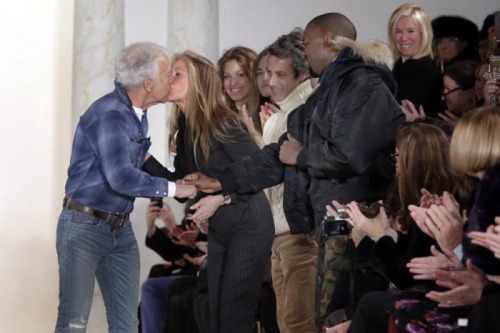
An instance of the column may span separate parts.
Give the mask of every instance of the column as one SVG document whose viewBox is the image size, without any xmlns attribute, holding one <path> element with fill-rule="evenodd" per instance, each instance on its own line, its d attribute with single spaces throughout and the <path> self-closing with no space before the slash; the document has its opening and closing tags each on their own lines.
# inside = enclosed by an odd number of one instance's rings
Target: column
<svg viewBox="0 0 500 333">
<path fill-rule="evenodd" d="M 218 0 L 174 0 L 169 1 L 168 14 L 168 39 L 167 46 L 170 55 L 178 52 L 182 52 L 189 49 L 206 57 L 215 63 L 218 59 Z"/>
<path fill-rule="evenodd" d="M 73 115 L 73 131 L 80 117 L 95 99 L 113 90 L 115 60 L 119 52 L 124 46 L 124 0 L 75 0 L 75 6 L 73 76 Z"/>
</svg>

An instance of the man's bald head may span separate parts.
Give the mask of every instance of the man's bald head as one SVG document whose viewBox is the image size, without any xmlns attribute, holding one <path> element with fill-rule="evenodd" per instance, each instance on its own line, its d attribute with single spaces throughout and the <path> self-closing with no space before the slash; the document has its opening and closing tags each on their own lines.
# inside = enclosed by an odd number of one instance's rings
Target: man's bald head
<svg viewBox="0 0 500 333">
<path fill-rule="evenodd" d="M 327 34 L 333 39 L 338 36 L 345 37 L 356 41 L 357 36 L 357 32 L 355 27 L 353 23 L 345 16 L 342 14 L 333 12 L 331 13 L 326 13 L 318 16 L 311 20 L 308 24 L 308 26 L 313 26 L 321 31 L 321 34 L 325 35 Z"/>
</svg>

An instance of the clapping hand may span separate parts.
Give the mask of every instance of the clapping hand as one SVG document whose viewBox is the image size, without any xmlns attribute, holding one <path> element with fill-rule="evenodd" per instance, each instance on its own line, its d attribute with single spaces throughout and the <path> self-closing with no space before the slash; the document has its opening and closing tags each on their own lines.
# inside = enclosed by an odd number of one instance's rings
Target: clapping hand
<svg viewBox="0 0 500 333">
<path fill-rule="evenodd" d="M 264 128 L 264 126 L 266 122 L 269 118 L 271 116 L 278 111 L 274 105 L 270 103 L 266 102 L 262 105 L 261 104 L 259 115 L 262 128 Z"/>
<path fill-rule="evenodd" d="M 438 117 L 448 124 L 453 128 L 456 126 L 460 117 L 447 110 L 445 110 L 444 113 L 438 113 Z"/>
<path fill-rule="evenodd" d="M 496 217 L 495 220 L 496 225 L 491 225 L 487 228 L 486 232 L 472 231 L 467 235 L 472 239 L 472 243 L 479 245 L 488 249 L 493 252 L 496 258 L 500 259 L 500 217 Z"/>
<path fill-rule="evenodd" d="M 406 99 L 401 101 L 401 105 L 400 105 L 402 110 L 405 115 L 406 121 L 410 122 L 415 120 L 419 118 L 425 118 L 426 116 L 424 109 L 422 105 L 419 106 L 418 111 L 412 102 Z"/>
<path fill-rule="evenodd" d="M 468 306 L 476 304 L 480 299 L 485 285 L 487 284 L 488 280 L 484 272 L 480 269 L 473 265 L 469 258 L 466 264 L 467 270 L 460 270 L 450 271 L 439 269 L 435 269 L 433 272 L 434 279 L 436 280 L 436 284 L 451 289 L 443 292 L 435 291 L 429 292 L 426 297 L 438 303 L 438 307 L 449 307 Z M 462 265 L 456 256 L 451 259 L 455 261 L 454 265 Z"/>
<path fill-rule="evenodd" d="M 250 117 L 247 109 L 246 105 L 243 105 L 239 111 L 239 113 L 246 125 L 249 129 L 253 129 L 254 127 L 253 119 Z"/>
<path fill-rule="evenodd" d="M 447 265 L 449 266 L 453 264 L 451 260 L 443 253 L 437 250 L 433 244 L 430 249 L 431 253 L 431 256 L 424 257 L 414 258 L 408 263 L 406 265 L 410 272 L 410 273 L 414 274 L 414 279 L 419 280 L 433 280 L 434 278 L 432 273 L 434 269 Z"/>
</svg>

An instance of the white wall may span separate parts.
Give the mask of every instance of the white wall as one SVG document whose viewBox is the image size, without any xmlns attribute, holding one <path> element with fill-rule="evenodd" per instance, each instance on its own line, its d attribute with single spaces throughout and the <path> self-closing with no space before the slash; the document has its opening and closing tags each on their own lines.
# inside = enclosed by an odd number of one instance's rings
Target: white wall
<svg viewBox="0 0 500 333">
<path fill-rule="evenodd" d="M 258 52 L 273 41 L 280 35 L 288 32 L 297 26 L 304 28 L 309 21 L 316 16 L 328 12 L 339 12 L 344 14 L 354 23 L 357 28 L 359 40 L 366 40 L 377 39 L 387 41 L 387 22 L 393 10 L 400 4 L 413 1 L 383 0 L 254 0 L 250 2 L 242 0 L 219 0 L 220 40 L 219 48 L 220 52 L 237 44 L 242 44 L 252 48 Z M 500 9 L 500 2 L 496 0 L 418 0 L 413 2 L 421 6 L 429 15 L 431 19 L 443 14 L 462 15 L 474 21 L 480 28 L 486 15 Z"/>
<path fill-rule="evenodd" d="M 0 129 L 0 323 L 2 332 L 52 332 L 56 317 L 58 284 L 57 259 L 55 249 L 55 229 L 61 204 L 72 139 L 71 120 L 71 93 L 73 10 L 73 2 L 66 0 L 24 0 L 5 3 L 0 14 L 0 39 L 2 46 L 0 57 L 2 79 L 0 83 L 0 105 L 2 109 Z M 385 32 L 387 19 L 393 9 L 402 2 L 391 0 L 252 0 L 219 0 L 219 52 L 237 44 L 244 44 L 259 50 L 279 36 L 297 26 L 304 26 L 312 17 L 328 11 L 344 12 L 357 26 L 360 39 L 386 39 Z M 126 0 L 125 38 L 127 43 L 140 40 L 152 40 L 166 46 L 168 0 Z M 479 25 L 487 14 L 500 8 L 498 0 L 423 0 L 417 2 L 433 16 L 446 13 L 460 14 L 469 17 Z M 150 110 L 150 128 L 153 141 L 152 152 L 165 162 L 165 147 L 168 106 L 160 106 Z M 141 247 L 142 271 L 140 277 L 144 278 L 151 265 L 159 261 L 159 257 L 143 247 L 145 231 L 144 218 L 146 200 L 138 199 L 133 217 L 136 234 Z M 88 332 L 106 332 L 104 313 L 100 304 L 95 304 Z M 196 24 L 195 20 L 185 24 Z"/>
<path fill-rule="evenodd" d="M 1 71 L 0 90 L 0 104 L 2 109 L 0 125 L 0 297 L 0 320 L 2 332 L 53 332 L 57 302 L 58 285 L 57 274 L 57 259 L 55 249 L 55 232 L 56 222 L 62 203 L 65 174 L 69 154 L 70 130 L 73 2 L 64 0 L 26 0 L 4 3 L 0 16 L 0 40 L 3 48 L 0 54 Z"/>
</svg>

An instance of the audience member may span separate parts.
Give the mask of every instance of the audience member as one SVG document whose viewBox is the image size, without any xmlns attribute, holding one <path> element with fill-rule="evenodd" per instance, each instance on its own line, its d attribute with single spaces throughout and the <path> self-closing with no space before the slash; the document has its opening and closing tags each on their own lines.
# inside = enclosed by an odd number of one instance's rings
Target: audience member
<svg viewBox="0 0 500 333">
<path fill-rule="evenodd" d="M 405 101 L 410 101 L 418 108 L 422 108 L 428 116 L 434 116 L 443 109 L 440 94 L 442 83 L 441 75 L 432 58 L 432 51 L 433 31 L 427 13 L 415 4 L 402 4 L 392 14 L 388 22 L 389 46 L 393 52 L 395 63 L 392 72 L 398 86 L 396 98 L 405 111 Z"/>
<path fill-rule="evenodd" d="M 265 123 L 270 116 L 278 110 L 272 99 L 271 93 L 271 89 L 269 85 L 269 75 L 266 69 L 267 60 L 269 52 L 267 48 L 266 48 L 257 56 L 254 67 L 254 75 L 260 97 L 257 111 L 259 114 L 261 129 L 263 129 Z M 251 114 L 254 111 L 250 111 Z"/>
<path fill-rule="evenodd" d="M 290 115 L 287 127 L 288 135 L 282 137 L 278 146 L 269 145 L 257 156 L 245 158 L 227 170 L 224 176 L 214 179 L 202 177 L 190 183 L 197 185 L 200 190 L 210 192 L 222 189 L 225 194 L 234 191 L 249 193 L 280 183 L 286 175 L 287 170 L 301 179 L 298 194 L 293 192 L 290 202 L 297 208 L 307 213 L 309 204 L 313 208 L 317 236 L 320 237 L 321 222 L 325 213 L 325 205 L 335 199 L 344 203 L 354 200 L 373 201 L 382 198 L 394 173 L 394 163 L 390 156 L 399 125 L 404 121 L 404 116 L 392 93 L 396 87 L 388 66 L 392 57 L 388 48 L 380 43 L 356 43 L 356 28 L 349 19 L 340 13 L 329 13 L 314 18 L 307 26 L 304 33 L 304 52 L 310 64 L 310 71 L 321 78 L 319 88 L 307 100 L 301 113 L 295 112 Z M 342 257 L 344 250 L 343 245 L 339 245 L 335 257 Z M 317 325 L 321 326 L 322 311 L 317 309 Z M 322 289 L 322 280 L 318 282 L 317 303 Z M 324 269 L 321 261 L 318 271 L 319 277 L 323 276 Z M 301 174 L 297 171 L 307 172 L 310 179 Z M 302 194 L 309 196 L 309 200 L 304 200 Z M 302 218 L 304 225 L 308 221 Z M 290 118 L 295 114 L 297 118 Z M 284 171 L 283 164 L 287 166 Z"/>
<path fill-rule="evenodd" d="M 218 66 L 219 74 L 223 83 L 223 91 L 226 101 L 231 109 L 237 112 L 247 113 L 254 127 L 258 133 L 262 133 L 262 129 L 260 123 L 259 113 L 260 105 L 260 95 L 256 88 L 254 72 L 254 66 L 257 55 L 253 50 L 243 46 L 236 46 L 225 51 L 218 62 Z"/>
<path fill-rule="evenodd" d="M 442 98 L 446 105 L 446 110 L 442 113 L 437 114 L 439 117 L 454 127 L 459 118 L 474 107 L 475 95 L 476 70 L 478 66 L 478 62 L 470 60 L 461 60 L 449 65 L 445 70 L 443 74 L 443 87 Z"/>
<path fill-rule="evenodd" d="M 146 245 L 161 256 L 165 260 L 171 263 L 175 269 L 165 276 L 150 277 L 142 284 L 141 293 L 141 325 L 142 333 L 161 332 L 170 324 L 169 318 L 175 318 L 175 322 L 183 319 L 177 313 L 172 317 L 169 310 L 172 294 L 180 293 L 189 286 L 197 284 L 196 274 L 198 270 L 198 266 L 184 260 L 184 256 L 197 257 L 204 255 L 195 248 L 195 242 L 207 239 L 196 226 L 184 218 L 181 225 L 177 225 L 170 206 L 165 202 L 161 208 L 154 202 L 150 202 L 147 209 L 146 222 L 148 232 L 146 238 Z M 157 228 L 154 221 L 158 218 L 165 224 L 165 228 Z M 192 201 L 187 201 L 185 213 L 189 214 L 189 206 Z M 172 288 L 174 283 L 176 287 Z"/>
<path fill-rule="evenodd" d="M 386 332 L 388 323 L 388 309 L 392 315 L 391 321 L 402 331 L 434 332 L 439 327 L 444 330 L 449 331 L 457 327 L 457 317 L 467 317 L 471 308 L 479 299 L 488 282 L 485 274 L 500 275 L 500 261 L 495 259 L 492 253 L 470 242 L 469 237 L 463 237 L 463 223 L 459 204 L 446 191 L 442 197 L 433 195 L 422 201 L 421 207 L 410 205 L 411 216 L 422 231 L 435 238 L 444 253 L 431 249 L 432 255 L 426 258 L 414 258 L 409 266 L 418 275 L 414 277 L 436 280 L 437 287 L 418 298 L 409 294 L 396 296 L 389 293 L 372 293 L 365 296 L 361 301 L 349 332 L 364 332 L 363 327 L 369 327 L 374 332 Z M 465 233 L 473 231 L 486 231 L 500 213 L 498 201 L 500 188 L 498 168 L 500 161 L 500 133 L 497 129 L 500 124 L 500 108 L 480 108 L 466 114 L 459 121 L 454 131 L 450 146 L 450 166 L 460 176 L 474 175 L 479 180 L 471 194 L 466 214 Z M 452 250 L 462 241 L 463 256 L 459 257 Z M 451 266 L 465 268 L 465 270 L 446 269 Z"/>
<path fill-rule="evenodd" d="M 377 264 L 374 268 L 383 276 L 389 279 L 395 287 L 402 290 L 415 286 L 417 282 L 407 267 L 411 259 L 431 255 L 430 248 L 437 245 L 435 240 L 420 230 L 410 216 L 409 205 L 418 205 L 422 196 L 421 191 L 425 189 L 433 193 L 441 193 L 447 191 L 464 200 L 467 194 L 467 187 L 463 180 L 450 171 L 449 158 L 449 137 L 440 129 L 433 125 L 417 122 L 412 122 L 402 126 L 397 136 L 395 153 L 397 186 L 393 189 L 399 193 L 393 193 L 399 200 L 391 200 L 392 206 L 381 207 L 378 215 L 373 218 L 366 217 L 359 208 L 358 203 L 351 203 L 347 205 L 347 210 L 353 226 L 352 237 L 358 249 L 367 260 Z M 354 300 L 358 301 L 362 295 L 361 291 L 372 291 L 377 287 L 382 288 L 384 284 L 376 284 L 364 275 L 354 278 Z M 358 328 L 367 323 L 359 321 L 354 324 L 358 332 L 363 330 Z M 335 210 L 329 206 L 329 215 L 335 215 Z M 427 286 L 432 283 L 423 281 Z M 373 285 L 372 290 L 368 288 Z"/>
<path fill-rule="evenodd" d="M 275 229 L 275 236 L 271 256 L 272 266 L 271 273 L 273 286 L 276 294 L 277 323 L 281 332 L 313 333 L 317 332 L 314 320 L 314 285 L 316 269 L 317 245 L 313 231 L 314 225 L 310 223 L 298 233 L 294 220 L 287 221 L 284 209 L 285 187 L 281 184 L 266 190 L 273 213 Z M 279 105 L 280 109 L 269 117 L 265 123 L 263 130 L 263 144 L 277 143 L 281 135 L 287 131 L 287 120 L 291 112 L 300 112 L 300 107 L 313 91 L 313 82 L 309 78 L 309 68 L 308 63 L 304 56 L 303 33 L 302 29 L 296 28 L 288 34 L 281 36 L 268 47 L 268 52 L 266 69 L 270 78 L 269 83 L 272 99 Z M 308 218 L 313 215 L 312 211 L 302 218 Z"/>
<path fill-rule="evenodd" d="M 436 63 L 442 72 L 449 65 L 459 60 L 472 60 L 479 61 L 478 46 L 478 29 L 476 24 L 468 19 L 460 16 L 442 15 L 432 20 L 431 22 L 434 34 L 434 39 L 433 44 Z"/>
<path fill-rule="evenodd" d="M 259 190 L 256 194 L 239 197 L 236 193 L 205 195 L 191 207 L 195 212 L 191 219 L 198 224 L 209 222 L 208 237 L 208 293 L 210 301 L 210 333 L 236 332 L 253 332 L 256 325 L 256 312 L 261 285 L 269 259 L 274 231 L 270 206 L 263 192 Z M 182 155 L 190 161 L 190 167 L 178 170 L 182 174 L 186 174 L 191 170 L 197 170 L 211 177 L 221 177 L 229 165 L 259 151 L 259 147 L 249 133 L 241 117 L 227 106 L 220 93 L 222 89 L 221 81 L 216 68 L 209 60 L 193 52 L 187 51 L 175 57 L 170 76 L 171 90 L 166 99 L 175 103 L 171 115 L 170 140 L 177 143 L 177 158 Z M 143 166 L 153 172 L 164 168 L 153 158 L 149 158 Z"/>
<path fill-rule="evenodd" d="M 85 331 L 92 303 L 96 278 L 105 303 L 109 332 L 137 332 L 138 321 L 136 316 L 139 293 L 139 251 L 129 217 L 136 196 L 152 197 L 167 196 L 188 197 L 196 195 L 195 186 L 187 186 L 151 176 L 140 170 L 146 153 L 151 144 L 147 135 L 147 108 L 165 102 L 169 89 L 168 75 L 170 65 L 164 48 L 154 43 L 135 43 L 121 51 L 115 67 L 115 90 L 93 103 L 80 119 L 74 136 L 72 153 L 65 190 L 65 197 L 57 228 L 56 244 L 59 266 L 59 306 L 55 332 L 66 332 L 74 330 Z"/>
<path fill-rule="evenodd" d="M 488 60 L 490 56 L 499 51 L 500 51 L 500 27 L 495 27 L 495 15 L 500 15 L 500 11 L 487 15 L 483 22 L 481 29 L 479 33 L 479 52 L 480 60 L 483 61 Z"/>
</svg>

